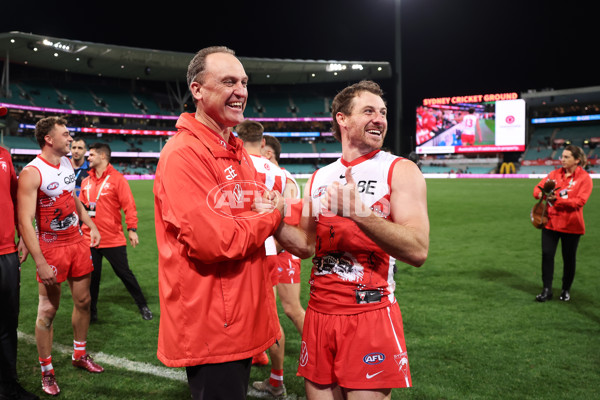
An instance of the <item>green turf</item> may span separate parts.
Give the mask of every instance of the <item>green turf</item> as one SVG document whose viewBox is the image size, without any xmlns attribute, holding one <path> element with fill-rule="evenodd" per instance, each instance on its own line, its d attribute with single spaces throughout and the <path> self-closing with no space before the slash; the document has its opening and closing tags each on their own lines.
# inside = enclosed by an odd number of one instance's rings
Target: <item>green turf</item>
<svg viewBox="0 0 600 400">
<path fill-rule="evenodd" d="M 431 236 L 429 259 L 420 269 L 399 264 L 396 294 L 403 314 L 406 339 L 414 388 L 394 390 L 392 399 L 592 399 L 600 396 L 600 311 L 596 285 L 600 280 L 598 265 L 600 234 L 600 201 L 594 192 L 585 208 L 587 233 L 581 240 L 578 255 L 578 266 L 570 304 L 556 301 L 540 304 L 533 300 L 541 288 L 540 269 L 540 232 L 529 223 L 529 210 L 534 202 L 531 192 L 538 180 L 518 179 L 495 180 L 465 179 L 427 180 Z M 130 263 L 155 315 L 154 321 L 143 321 L 132 299 L 105 260 L 99 304 L 99 322 L 91 326 L 88 339 L 88 350 L 161 366 L 155 355 L 159 316 L 157 281 L 157 253 L 154 235 L 152 181 L 131 181 L 131 186 L 138 206 L 140 245 L 135 249 L 128 247 Z M 64 399 L 187 399 L 189 395 L 186 383 L 110 367 L 103 374 L 93 375 L 72 368 L 67 354 L 55 353 L 53 362 Z M 37 306 L 37 294 L 33 264 L 30 258 L 22 267 L 20 331 L 32 336 Z M 292 324 L 280 310 L 281 321 L 287 336 L 285 378 L 288 393 L 304 396 L 303 381 L 295 376 L 300 339 Z M 25 387 L 41 395 L 36 345 L 20 340 L 18 369 L 21 381 Z M 55 321 L 55 343 L 72 346 L 70 319 L 72 305 L 68 288 L 65 284 L 60 310 Z M 270 371 L 267 366 L 252 369 L 251 381 L 265 379 Z M 562 268 L 559 249 L 557 256 L 554 291 L 559 293 Z M 308 299 L 306 283 L 310 264 L 304 261 L 302 301 L 305 306 Z"/>
</svg>

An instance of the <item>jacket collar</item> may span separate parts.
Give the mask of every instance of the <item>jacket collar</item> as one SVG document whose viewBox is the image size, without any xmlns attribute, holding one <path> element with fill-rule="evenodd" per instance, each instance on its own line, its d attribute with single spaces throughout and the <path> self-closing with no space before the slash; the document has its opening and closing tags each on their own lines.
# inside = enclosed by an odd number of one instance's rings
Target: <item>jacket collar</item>
<svg viewBox="0 0 600 400">
<path fill-rule="evenodd" d="M 185 130 L 202 142 L 207 149 L 211 152 L 214 157 L 225 158 L 230 158 L 241 161 L 244 155 L 243 142 L 232 134 L 230 134 L 228 142 L 225 142 L 219 134 L 197 120 L 194 113 L 185 113 L 181 115 L 176 124 L 177 131 Z"/>
</svg>

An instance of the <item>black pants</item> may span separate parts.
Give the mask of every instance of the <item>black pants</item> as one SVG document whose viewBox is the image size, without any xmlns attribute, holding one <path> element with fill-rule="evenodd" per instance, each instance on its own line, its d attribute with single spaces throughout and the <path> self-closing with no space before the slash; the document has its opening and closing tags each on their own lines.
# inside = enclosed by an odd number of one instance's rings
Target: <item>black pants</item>
<svg viewBox="0 0 600 400">
<path fill-rule="evenodd" d="M 17 334 L 19 310 L 20 282 L 20 263 L 18 257 L 18 252 L 8 254 L 0 255 L 0 384 L 17 380 L 16 362 L 17 358 Z"/>
<path fill-rule="evenodd" d="M 190 367 L 186 367 L 186 372 L 191 393 L 194 400 L 242 400 L 246 398 L 252 362 L 252 358 L 247 359 L 217 364 L 207 364 Z"/>
<path fill-rule="evenodd" d="M 115 273 L 121 280 L 139 308 L 148 305 L 137 280 L 129 266 L 127 257 L 126 246 L 120 246 L 118 247 L 96 249 L 98 248 L 91 248 L 91 252 L 94 271 L 92 272 L 90 289 L 91 299 L 91 309 L 92 313 L 97 313 L 97 303 L 99 295 L 102 267 L 102 261 L 104 256 L 109 261 Z"/>
<path fill-rule="evenodd" d="M 562 290 L 570 290 L 574 279 L 576 268 L 576 254 L 578 245 L 581 235 L 565 233 L 546 229 L 542 229 L 542 279 L 544 288 L 552 288 L 552 284 L 554 271 L 554 263 L 555 255 L 559 240 L 561 241 L 561 247 L 563 262 Z"/>
</svg>

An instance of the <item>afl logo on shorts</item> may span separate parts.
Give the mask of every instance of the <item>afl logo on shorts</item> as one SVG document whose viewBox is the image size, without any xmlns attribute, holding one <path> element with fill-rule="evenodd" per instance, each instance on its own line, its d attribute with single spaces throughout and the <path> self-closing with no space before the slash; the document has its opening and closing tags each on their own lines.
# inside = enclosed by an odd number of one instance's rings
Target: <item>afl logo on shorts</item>
<svg viewBox="0 0 600 400">
<path fill-rule="evenodd" d="M 363 362 L 369 365 L 375 365 L 380 363 L 384 361 L 385 359 L 385 355 L 381 353 L 369 353 L 363 357 Z"/>
<path fill-rule="evenodd" d="M 47 190 L 54 190 L 58 188 L 59 187 L 59 183 L 57 182 L 53 182 L 51 183 L 47 186 Z"/>
<path fill-rule="evenodd" d="M 301 344 L 301 350 L 300 359 L 299 361 L 301 366 L 303 367 L 307 365 L 308 361 L 308 353 L 307 346 L 305 341 L 302 341 Z"/>
</svg>

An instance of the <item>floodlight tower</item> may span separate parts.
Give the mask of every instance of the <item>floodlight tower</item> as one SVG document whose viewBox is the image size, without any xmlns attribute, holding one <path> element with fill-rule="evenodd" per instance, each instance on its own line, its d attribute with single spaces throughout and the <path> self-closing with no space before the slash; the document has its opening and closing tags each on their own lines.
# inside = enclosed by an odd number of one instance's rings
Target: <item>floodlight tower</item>
<svg viewBox="0 0 600 400">
<path fill-rule="evenodd" d="M 395 61 L 394 66 L 396 78 L 396 83 L 395 88 L 396 94 L 395 121 L 397 136 L 395 142 L 394 154 L 401 155 L 402 148 L 401 144 L 402 138 L 403 111 L 402 92 L 401 56 L 401 0 L 394 0 L 395 14 L 395 44 L 394 48 L 395 54 Z"/>
</svg>

